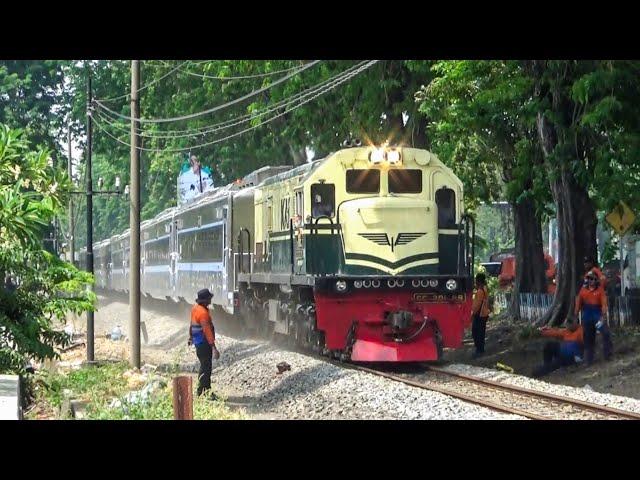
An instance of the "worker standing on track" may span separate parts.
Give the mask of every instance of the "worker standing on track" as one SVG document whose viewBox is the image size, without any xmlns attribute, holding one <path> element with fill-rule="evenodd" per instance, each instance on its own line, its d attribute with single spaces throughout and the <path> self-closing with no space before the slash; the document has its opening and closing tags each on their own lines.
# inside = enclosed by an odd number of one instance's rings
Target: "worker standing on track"
<svg viewBox="0 0 640 480">
<path fill-rule="evenodd" d="M 486 329 L 486 325 L 489 315 L 489 306 L 488 291 L 486 283 L 486 276 L 482 273 L 478 273 L 475 278 L 476 284 L 476 292 L 473 299 L 472 310 L 472 335 L 476 350 L 473 355 L 474 359 L 484 354 Z"/>
<path fill-rule="evenodd" d="M 212 357 L 217 360 L 221 356 L 215 345 L 215 332 L 208 307 L 211 303 L 212 295 L 208 289 L 201 289 L 197 294 L 196 305 L 193 306 L 191 313 L 191 321 L 189 333 L 189 344 L 193 344 L 196 349 L 196 353 L 200 363 L 198 382 L 197 395 L 199 396 L 211 388 Z"/>
<path fill-rule="evenodd" d="M 545 326 L 540 329 L 541 336 L 548 337 L 559 338 L 562 342 L 554 341 L 550 341 L 545 344 L 543 352 L 543 365 L 534 370 L 533 377 L 540 377 L 549 373 L 561 367 L 570 365 L 581 362 L 583 357 L 583 328 L 575 322 L 568 320 L 566 328 L 550 328 Z"/>
<path fill-rule="evenodd" d="M 597 274 L 593 272 L 590 272 L 586 275 L 587 285 L 582 287 L 576 298 L 575 305 L 575 315 L 582 314 L 582 324 L 584 333 L 584 351 L 586 364 L 590 366 L 593 361 L 596 336 L 596 330 L 602 334 L 603 344 L 603 355 L 606 361 L 611 357 L 612 351 L 612 344 L 610 332 L 607 324 L 608 314 L 608 306 L 606 294 L 600 286 Z"/>
</svg>

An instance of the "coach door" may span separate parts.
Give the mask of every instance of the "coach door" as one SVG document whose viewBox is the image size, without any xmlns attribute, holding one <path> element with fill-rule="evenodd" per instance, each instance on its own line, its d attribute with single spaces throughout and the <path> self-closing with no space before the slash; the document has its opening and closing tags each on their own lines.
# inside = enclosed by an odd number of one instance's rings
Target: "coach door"
<svg viewBox="0 0 640 480">
<path fill-rule="evenodd" d="M 169 288 L 171 295 L 175 297 L 176 286 L 177 268 L 178 253 L 177 242 L 177 220 L 172 218 L 170 222 L 165 225 L 165 230 L 169 235 Z"/>
<path fill-rule="evenodd" d="M 232 254 L 230 246 L 232 244 L 228 236 L 231 231 L 231 224 L 229 210 L 228 206 L 221 207 L 223 224 L 222 237 L 222 263 L 223 261 L 221 279 L 222 283 L 221 300 L 222 305 L 229 306 L 233 304 L 233 286 L 229 284 L 232 278 L 231 270 L 233 267 L 233 263 L 231 260 L 231 254 Z M 229 200 L 227 197 L 227 203 Z"/>
</svg>

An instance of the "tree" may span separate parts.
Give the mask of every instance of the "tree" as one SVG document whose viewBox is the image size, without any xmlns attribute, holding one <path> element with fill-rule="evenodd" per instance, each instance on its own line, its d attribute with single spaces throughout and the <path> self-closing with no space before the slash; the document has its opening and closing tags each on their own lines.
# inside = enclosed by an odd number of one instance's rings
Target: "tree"
<svg viewBox="0 0 640 480">
<path fill-rule="evenodd" d="M 55 330 L 52 325 L 55 318 L 61 319 L 69 312 L 79 313 L 93 308 L 95 295 L 83 288 L 93 280 L 91 276 L 60 260 L 42 248 L 42 231 L 60 210 L 70 184 L 67 179 L 54 171 L 50 164 L 50 152 L 46 150 L 32 150 L 20 130 L 12 130 L 0 123 L 0 271 L 4 285 L 0 292 L 0 372 L 24 373 L 25 365 L 28 359 L 42 360 L 56 357 L 55 347 L 64 346 L 69 342 L 66 334 Z"/>
<path fill-rule="evenodd" d="M 141 151 L 142 171 L 141 200 L 143 219 L 150 218 L 176 202 L 176 178 L 180 165 L 191 146 L 210 142 L 252 127 L 256 128 L 224 141 L 193 150 L 205 165 L 212 167 L 214 182 L 218 185 L 228 183 L 266 165 L 295 165 L 306 161 L 306 149 L 311 148 L 319 158 L 340 148 L 342 141 L 351 136 L 379 144 L 387 140 L 427 147 L 424 116 L 418 114 L 414 98 L 415 91 L 433 75 L 423 62 L 383 61 L 338 87 L 289 112 L 280 103 L 345 71 L 358 62 L 326 60 L 289 79 L 244 101 L 206 116 L 164 124 L 143 124 L 142 147 L 158 151 Z M 141 111 L 144 118 L 168 118 L 199 112 L 213 106 L 225 104 L 259 88 L 268 86 L 306 62 L 285 60 L 247 61 L 214 60 L 198 62 L 143 61 L 142 70 Z M 87 66 L 91 67 L 95 97 L 111 110 L 125 116 L 129 116 L 129 62 L 118 61 L 72 62 L 68 68 L 69 83 L 68 94 L 73 101 L 74 124 L 82 133 L 86 99 Z M 94 178 L 103 177 L 107 185 L 118 175 L 127 183 L 129 171 L 129 122 L 97 106 L 94 112 Z M 128 224 L 128 205 L 119 198 L 96 198 L 94 203 L 96 238 L 101 239 L 124 230 Z M 195 136 L 193 130 L 224 123 L 217 131 Z M 83 221 L 80 217 L 78 241 L 82 242 Z M 263 125 L 259 123 L 276 114 L 281 116 Z M 255 115 L 242 124 L 237 122 L 245 115 Z M 185 149 L 179 153 L 171 149 Z"/>
<path fill-rule="evenodd" d="M 513 207 L 515 230 L 515 251 L 517 270 L 511 313 L 515 317 L 519 316 L 518 292 L 545 292 L 546 288 L 541 222 L 548 191 L 539 168 L 543 158 L 535 140 L 535 118 L 532 114 L 535 106 L 531 100 L 532 82 L 524 75 L 518 61 L 441 61 L 432 66 L 436 77 L 416 95 L 421 111 L 431 119 L 428 130 L 432 137 L 434 151 L 444 159 L 462 179 L 473 208 L 479 200 L 489 201 L 505 196 Z"/>
<path fill-rule="evenodd" d="M 640 158 L 637 148 L 640 144 L 640 123 L 635 112 L 640 94 L 640 84 L 637 76 L 640 69 L 640 61 L 530 61 L 525 67 L 535 84 L 534 94 L 539 106 L 536 116 L 537 136 L 543 152 L 545 168 L 549 173 L 549 181 L 557 210 L 560 255 L 557 292 L 552 307 L 543 320 L 557 324 L 572 314 L 571 303 L 581 282 L 584 256 L 597 257 L 596 232 L 598 207 L 608 208 L 621 199 L 629 201 L 638 200 Z"/>
</svg>

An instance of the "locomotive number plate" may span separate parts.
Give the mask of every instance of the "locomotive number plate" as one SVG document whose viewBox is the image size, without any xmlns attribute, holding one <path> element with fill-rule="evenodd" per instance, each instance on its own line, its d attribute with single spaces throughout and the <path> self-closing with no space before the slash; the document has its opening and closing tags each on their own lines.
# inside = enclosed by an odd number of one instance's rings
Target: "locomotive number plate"
<svg viewBox="0 0 640 480">
<path fill-rule="evenodd" d="M 437 303 L 448 302 L 461 303 L 465 301 L 465 294 L 453 294 L 431 293 L 413 293 L 413 300 L 417 303 Z"/>
</svg>

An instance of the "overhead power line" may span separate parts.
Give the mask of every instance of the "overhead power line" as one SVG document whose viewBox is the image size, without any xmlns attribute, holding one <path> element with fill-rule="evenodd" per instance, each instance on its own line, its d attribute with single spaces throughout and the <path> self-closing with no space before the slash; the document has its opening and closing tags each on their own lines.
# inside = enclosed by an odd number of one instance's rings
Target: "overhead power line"
<svg viewBox="0 0 640 480">
<path fill-rule="evenodd" d="M 333 85 L 326 88 L 296 105 L 285 110 L 252 126 L 221 138 L 204 143 L 181 148 L 163 149 L 138 147 L 139 150 L 160 153 L 175 153 L 189 151 L 195 149 L 213 145 L 230 139 L 236 137 L 253 130 L 282 116 L 323 95 L 329 91 L 334 89 L 339 85 L 349 80 L 378 62 L 378 60 L 372 60 L 363 65 L 348 75 L 343 77 Z M 95 121 L 96 126 L 102 131 L 110 137 L 122 144 L 131 147 L 130 143 L 122 140 L 112 134 L 99 122 Z"/>
<path fill-rule="evenodd" d="M 221 105 L 209 109 L 204 111 L 172 118 L 148 119 L 135 119 L 138 123 L 161 123 L 176 122 L 195 118 L 209 114 L 229 107 L 268 90 L 277 85 L 286 81 L 296 75 L 320 62 L 320 60 L 316 60 L 301 67 L 268 85 L 243 96 Z M 100 102 L 96 100 L 95 104 L 116 116 L 129 121 L 135 120 L 131 117 L 121 114 L 107 107 Z"/>
<path fill-rule="evenodd" d="M 261 117 L 280 108 L 288 106 L 308 96 L 312 95 L 321 89 L 338 81 L 344 76 L 348 75 L 368 61 L 364 61 L 350 67 L 344 71 L 303 91 L 279 101 L 277 103 L 257 112 L 252 112 L 238 117 L 214 124 L 194 129 L 166 131 L 157 132 L 145 132 L 141 129 L 137 129 L 141 137 L 153 139 L 176 139 L 201 136 L 242 124 Z M 123 131 L 129 131 L 131 126 L 119 125 L 117 123 L 118 119 L 111 117 L 104 111 L 96 111 L 99 118 L 110 126 Z"/>
<path fill-rule="evenodd" d="M 182 72 L 189 75 L 206 79 L 223 80 L 223 81 L 232 80 L 262 78 L 279 74 L 289 72 L 300 67 L 296 66 L 285 69 L 275 71 L 271 72 L 266 72 L 258 74 L 251 75 L 235 76 L 214 76 L 203 74 L 198 73 L 187 70 L 183 67 L 179 68 Z M 165 61 L 165 65 L 168 65 Z"/>
<path fill-rule="evenodd" d="M 164 75 L 146 84 L 138 89 L 137 92 L 139 92 L 159 82 L 170 75 L 177 71 L 181 69 L 185 63 L 189 63 L 186 61 L 180 63 Z M 106 99 L 100 99 L 95 101 L 104 102 L 111 102 L 122 99 L 130 97 L 132 95 L 129 93 L 123 95 Z M 164 61 L 163 64 L 168 65 Z"/>
</svg>

